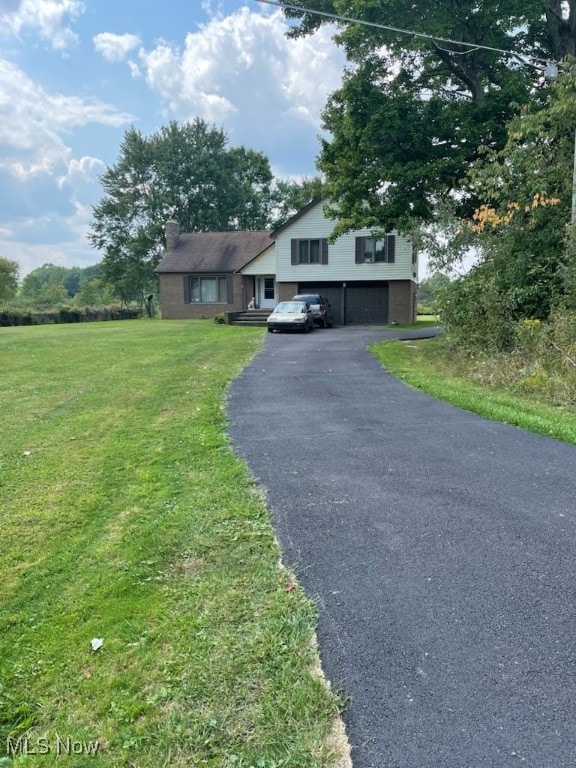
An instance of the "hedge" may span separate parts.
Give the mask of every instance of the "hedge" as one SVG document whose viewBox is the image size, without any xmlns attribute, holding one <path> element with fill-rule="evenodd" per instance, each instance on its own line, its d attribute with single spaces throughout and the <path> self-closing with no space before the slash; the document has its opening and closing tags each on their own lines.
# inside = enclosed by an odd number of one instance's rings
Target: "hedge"
<svg viewBox="0 0 576 768">
<path fill-rule="evenodd" d="M 64 307 L 59 309 L 49 310 L 0 310 L 0 327 L 15 326 L 27 326 L 31 325 L 92 322 L 140 318 L 142 312 L 138 309 L 112 306 L 100 308 L 81 308 Z"/>
</svg>

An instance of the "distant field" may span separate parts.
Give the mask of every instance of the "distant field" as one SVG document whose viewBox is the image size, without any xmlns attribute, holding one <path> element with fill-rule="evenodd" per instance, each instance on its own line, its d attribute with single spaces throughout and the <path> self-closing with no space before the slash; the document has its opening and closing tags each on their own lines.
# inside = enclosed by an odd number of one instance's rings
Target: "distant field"
<svg viewBox="0 0 576 768">
<path fill-rule="evenodd" d="M 315 622 L 314 607 L 277 563 L 279 555 L 265 507 L 244 466 L 229 450 L 223 406 L 226 386 L 257 350 L 263 330 L 215 325 L 207 321 L 137 321 L 0 329 L 0 521 L 3 539 L 0 554 L 1 651 L 0 656 L 0 757 L 11 751 L 14 766 L 187 766 L 214 766 L 218 768 L 318 768 L 332 764 L 324 743 L 339 703 L 309 671 L 315 659 L 310 644 Z M 103 639 L 100 650 L 90 648 L 93 639 Z"/>
</svg>

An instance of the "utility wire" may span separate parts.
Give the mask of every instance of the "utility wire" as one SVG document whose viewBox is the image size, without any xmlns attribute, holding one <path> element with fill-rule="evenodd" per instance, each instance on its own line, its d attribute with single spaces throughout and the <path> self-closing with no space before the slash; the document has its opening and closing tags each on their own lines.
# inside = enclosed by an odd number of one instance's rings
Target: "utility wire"
<svg viewBox="0 0 576 768">
<path fill-rule="evenodd" d="M 352 18 L 337 14 L 306 8 L 290 3 L 277 0 L 255 0 L 259 2 L 278 7 L 282 9 L 288 9 L 298 11 L 301 15 L 308 14 L 322 16 L 335 20 L 377 28 L 428 40 L 434 43 L 440 42 L 469 48 L 463 52 L 453 51 L 448 52 L 458 55 L 463 55 L 476 50 L 484 50 L 501 53 L 508 57 L 514 58 L 523 63 L 537 62 L 533 66 L 550 66 L 550 60 L 528 55 L 520 54 L 494 47 L 486 46 L 469 42 L 457 41 L 447 38 L 417 32 L 375 22 Z"/>
</svg>

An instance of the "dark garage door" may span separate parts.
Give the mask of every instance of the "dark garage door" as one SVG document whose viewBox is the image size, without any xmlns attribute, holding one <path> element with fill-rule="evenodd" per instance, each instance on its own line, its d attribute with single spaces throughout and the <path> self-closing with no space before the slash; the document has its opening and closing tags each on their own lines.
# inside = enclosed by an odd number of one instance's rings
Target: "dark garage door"
<svg viewBox="0 0 576 768">
<path fill-rule="evenodd" d="M 299 293 L 318 293 L 322 295 L 330 302 L 336 325 L 349 324 L 388 324 L 388 282 L 358 282 L 352 283 L 348 282 L 347 287 L 343 288 L 341 283 L 299 283 Z"/>
<path fill-rule="evenodd" d="M 388 283 L 356 283 L 352 284 L 348 283 L 345 299 L 345 324 L 386 324 L 388 320 Z"/>
</svg>

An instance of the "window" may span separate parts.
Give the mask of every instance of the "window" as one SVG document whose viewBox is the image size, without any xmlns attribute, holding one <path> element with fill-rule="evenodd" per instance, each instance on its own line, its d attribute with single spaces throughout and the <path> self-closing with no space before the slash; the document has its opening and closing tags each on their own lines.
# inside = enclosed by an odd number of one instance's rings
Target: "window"
<svg viewBox="0 0 576 768">
<path fill-rule="evenodd" d="M 185 285 L 185 303 L 227 303 L 227 278 L 223 276 L 197 277 L 189 276 Z"/>
<path fill-rule="evenodd" d="M 275 300 L 275 278 L 264 278 L 264 300 Z"/>
<path fill-rule="evenodd" d="M 326 239 L 322 238 L 316 239 L 295 239 L 291 240 L 291 265 L 304 264 L 328 264 L 328 244 Z"/>
<path fill-rule="evenodd" d="M 395 235 L 388 235 L 382 239 L 377 239 L 370 237 L 360 237 L 356 238 L 356 263 L 395 263 Z"/>
<path fill-rule="evenodd" d="M 299 240 L 299 263 L 304 264 L 320 264 L 320 240 L 316 239 L 311 240 Z"/>
</svg>

